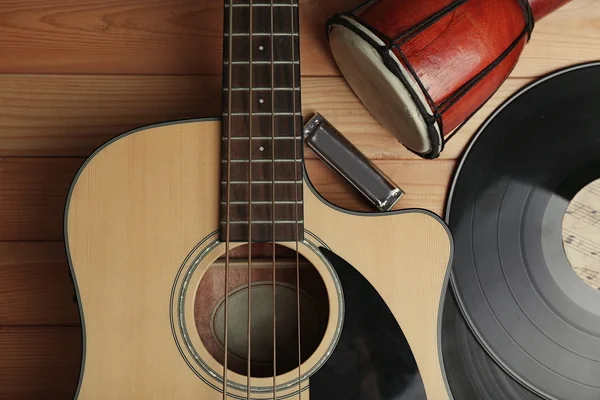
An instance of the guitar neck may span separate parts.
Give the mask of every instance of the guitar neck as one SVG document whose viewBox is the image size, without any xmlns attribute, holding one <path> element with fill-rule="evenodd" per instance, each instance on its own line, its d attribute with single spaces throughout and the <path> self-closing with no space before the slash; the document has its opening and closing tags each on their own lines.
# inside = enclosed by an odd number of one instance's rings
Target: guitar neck
<svg viewBox="0 0 600 400">
<path fill-rule="evenodd" d="M 261 242 L 302 240 L 303 234 L 302 161 L 302 125 L 300 84 L 298 0 L 225 0 L 223 125 L 221 213 L 222 240 L 226 240 L 228 231 L 230 241 Z"/>
</svg>

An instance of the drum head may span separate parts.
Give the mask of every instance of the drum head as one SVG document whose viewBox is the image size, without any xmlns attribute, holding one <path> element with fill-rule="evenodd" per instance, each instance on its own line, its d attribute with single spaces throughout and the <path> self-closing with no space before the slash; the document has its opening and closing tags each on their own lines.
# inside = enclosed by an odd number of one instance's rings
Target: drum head
<svg viewBox="0 0 600 400">
<path fill-rule="evenodd" d="M 384 127 L 395 135 L 401 143 L 411 150 L 421 155 L 438 154 L 442 151 L 442 140 L 439 127 L 436 122 L 434 129 L 439 138 L 437 147 L 433 144 L 427 124 L 417 105 L 411 96 L 409 91 L 398 76 L 386 67 L 381 56 L 373 46 L 349 28 L 336 24 L 332 24 L 329 29 L 330 46 L 334 57 L 342 73 L 356 94 L 371 113 Z M 399 69 L 426 109 L 433 115 L 424 94 L 411 75 L 392 53 L 393 60 L 397 62 Z M 346 17 L 341 17 L 362 31 L 378 43 L 385 45 L 377 36 L 355 21 Z"/>
</svg>

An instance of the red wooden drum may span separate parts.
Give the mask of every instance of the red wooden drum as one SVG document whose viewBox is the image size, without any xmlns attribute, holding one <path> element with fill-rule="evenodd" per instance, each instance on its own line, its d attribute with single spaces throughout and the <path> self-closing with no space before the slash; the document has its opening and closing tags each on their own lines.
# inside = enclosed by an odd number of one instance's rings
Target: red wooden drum
<svg viewBox="0 0 600 400">
<path fill-rule="evenodd" d="M 535 22 L 570 0 L 370 0 L 350 12 L 335 16 L 329 23 L 329 36 L 332 53 L 345 78 L 369 111 L 409 149 L 425 158 L 437 158 L 449 138 L 495 93 L 513 69 L 533 29 Z"/>
</svg>

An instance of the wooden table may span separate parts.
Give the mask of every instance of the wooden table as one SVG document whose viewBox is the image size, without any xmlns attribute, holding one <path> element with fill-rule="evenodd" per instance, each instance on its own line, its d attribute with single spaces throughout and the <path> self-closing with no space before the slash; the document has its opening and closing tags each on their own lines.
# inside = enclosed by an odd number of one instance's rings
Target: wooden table
<svg viewBox="0 0 600 400">
<path fill-rule="evenodd" d="M 220 114 L 222 33 L 222 0 L 0 0 L 0 399 L 50 399 L 71 397 L 78 378 L 81 348 L 81 331 L 63 247 L 62 221 L 65 198 L 73 176 L 85 158 L 101 143 L 127 130 L 147 124 L 185 118 L 216 116 Z M 407 151 L 367 113 L 340 76 L 329 53 L 325 35 L 325 21 L 336 12 L 348 10 L 362 0 L 301 0 L 303 98 L 306 117 L 318 111 L 329 119 L 408 193 L 397 207 L 423 207 L 442 214 L 449 182 L 458 158 L 477 127 L 505 99 L 528 82 L 557 68 L 600 58 L 600 0 L 576 0 L 538 24 L 523 57 L 507 83 L 451 143 L 438 161 L 423 161 Z M 307 151 L 307 166 L 312 180 L 326 198 L 345 208 L 364 208 L 363 203 Z"/>
</svg>

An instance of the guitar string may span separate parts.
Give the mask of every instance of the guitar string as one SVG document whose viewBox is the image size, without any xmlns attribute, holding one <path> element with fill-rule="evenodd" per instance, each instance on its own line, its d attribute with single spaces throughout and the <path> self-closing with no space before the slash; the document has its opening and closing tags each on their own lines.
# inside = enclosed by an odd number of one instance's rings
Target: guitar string
<svg viewBox="0 0 600 400">
<path fill-rule="evenodd" d="M 253 0 L 250 0 L 249 5 L 249 96 L 249 152 L 249 165 L 248 169 L 249 173 L 248 194 L 248 265 L 248 312 L 247 319 L 248 319 L 247 334 L 247 400 L 250 400 L 251 386 L 251 324 L 252 290 L 252 198 L 252 171 L 253 131 L 253 38 L 253 24 L 254 20 L 253 15 Z"/>
<path fill-rule="evenodd" d="M 272 247 L 272 271 L 273 279 L 272 283 L 273 297 L 273 400 L 277 399 L 276 398 L 277 355 L 277 336 L 276 313 L 276 228 L 275 219 L 276 215 L 275 210 L 275 113 L 275 100 L 274 63 L 275 59 L 274 54 L 274 0 L 271 0 L 270 6 L 271 10 L 270 32 L 271 34 L 270 40 L 271 60 L 271 130 L 272 176 L 272 211 L 271 215 L 272 221 L 272 236 L 273 240 Z"/>
<path fill-rule="evenodd" d="M 295 45 L 295 23 L 294 0 L 290 0 L 291 24 L 291 37 L 292 73 L 292 103 L 293 107 L 292 112 L 293 116 L 294 166 L 294 192 L 295 196 L 294 209 L 295 216 L 294 223 L 296 259 L 296 287 L 297 307 L 298 349 L 298 400 L 301 400 L 302 391 L 301 382 L 301 332 L 300 299 L 300 279 L 299 256 L 299 235 L 298 230 L 299 226 L 298 205 L 298 186 L 297 182 L 298 178 L 297 127 L 296 104 L 296 94 Z"/>
<path fill-rule="evenodd" d="M 231 203 L 230 199 L 231 195 L 231 160 L 232 126 L 232 76 L 233 46 L 233 17 L 234 11 L 233 4 L 233 0 L 229 0 L 229 24 L 228 33 L 229 49 L 228 59 L 229 63 L 228 68 L 228 129 L 227 152 L 227 172 L 226 227 L 226 246 L 225 250 L 226 254 L 225 273 L 225 304 L 224 327 L 224 341 L 223 400 L 227 400 L 228 351 L 228 319 L 229 297 L 229 267 L 230 259 L 229 255 L 230 243 L 230 209 Z"/>
</svg>

